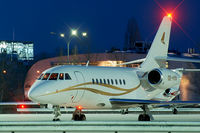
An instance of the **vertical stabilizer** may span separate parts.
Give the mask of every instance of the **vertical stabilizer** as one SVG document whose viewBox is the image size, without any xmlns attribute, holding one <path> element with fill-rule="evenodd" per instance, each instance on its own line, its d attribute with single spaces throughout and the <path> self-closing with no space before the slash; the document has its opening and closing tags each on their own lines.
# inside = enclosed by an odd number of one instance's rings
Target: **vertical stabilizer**
<svg viewBox="0 0 200 133">
<path fill-rule="evenodd" d="M 170 34 L 172 18 L 168 16 L 165 16 L 162 21 L 154 39 L 150 49 L 148 53 L 145 61 L 141 64 L 141 68 L 145 71 L 147 71 L 151 70 L 155 68 L 165 67 L 165 60 L 160 61 L 155 59 L 157 58 L 155 57 L 162 57 L 167 58 L 169 43 Z"/>
</svg>

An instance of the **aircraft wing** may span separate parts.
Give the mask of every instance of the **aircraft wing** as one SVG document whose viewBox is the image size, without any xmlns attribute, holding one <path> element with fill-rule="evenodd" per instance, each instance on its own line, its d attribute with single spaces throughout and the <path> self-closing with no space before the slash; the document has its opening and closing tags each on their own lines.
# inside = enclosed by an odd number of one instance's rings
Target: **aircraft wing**
<svg viewBox="0 0 200 133">
<path fill-rule="evenodd" d="M 170 61 L 184 62 L 199 63 L 200 63 L 200 59 L 189 58 L 185 58 L 173 57 L 168 57 L 170 56 L 166 57 L 159 56 L 155 58 L 157 61 L 163 61 L 161 60 L 167 61 L 165 60 Z M 130 64 L 141 63 L 145 61 L 147 59 L 145 58 L 141 59 L 135 60 L 134 61 L 126 62 L 121 64 L 117 64 L 117 66 L 126 65 Z"/>
<path fill-rule="evenodd" d="M 131 99 L 117 99 L 114 98 L 110 99 L 110 102 L 114 108 L 117 107 L 135 107 L 145 105 L 151 105 L 153 109 L 154 108 L 159 108 L 163 107 L 167 108 L 174 107 L 181 107 L 185 106 L 198 105 L 198 106 L 200 105 L 200 101 L 163 101 L 147 100 Z"/>
<path fill-rule="evenodd" d="M 4 106 L 13 105 L 17 105 L 15 106 L 20 105 L 40 105 L 38 103 L 30 102 L 0 102 L 0 106 Z"/>
<path fill-rule="evenodd" d="M 131 64 L 140 63 L 144 62 L 146 58 L 142 58 L 144 59 L 140 59 L 132 61 L 119 64 L 116 65 L 118 66 Z"/>
<path fill-rule="evenodd" d="M 185 62 L 198 63 L 200 63 L 200 59 L 189 58 L 185 58 L 173 57 L 169 57 L 171 56 L 165 57 L 159 56 L 155 58 L 157 59 L 155 60 L 165 60 L 172 61 Z"/>
</svg>

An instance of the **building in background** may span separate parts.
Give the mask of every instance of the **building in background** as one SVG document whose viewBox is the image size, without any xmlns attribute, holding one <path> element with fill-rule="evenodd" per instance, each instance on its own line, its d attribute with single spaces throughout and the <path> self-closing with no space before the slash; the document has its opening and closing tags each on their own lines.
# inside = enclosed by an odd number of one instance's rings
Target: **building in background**
<svg viewBox="0 0 200 133">
<path fill-rule="evenodd" d="M 33 60 L 34 58 L 34 44 L 33 42 L 19 41 L 2 41 L 4 40 L 0 41 L 0 54 L 3 53 L 5 53 L 11 56 L 11 60 L 13 58 L 17 58 L 19 60 L 24 61 L 28 60 L 26 61 Z"/>
<path fill-rule="evenodd" d="M 142 40 L 141 37 L 138 25 L 136 20 L 134 19 L 136 18 L 131 18 L 128 20 L 127 29 L 125 33 L 125 38 L 124 42 L 125 40 L 124 45 L 124 50 L 135 50 L 136 47 L 135 44 L 136 41 L 140 41 Z"/>
</svg>

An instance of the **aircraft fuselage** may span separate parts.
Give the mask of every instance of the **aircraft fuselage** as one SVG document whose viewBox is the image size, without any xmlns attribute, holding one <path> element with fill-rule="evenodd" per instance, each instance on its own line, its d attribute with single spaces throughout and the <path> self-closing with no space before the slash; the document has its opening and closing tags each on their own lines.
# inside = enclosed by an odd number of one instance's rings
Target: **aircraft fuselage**
<svg viewBox="0 0 200 133">
<path fill-rule="evenodd" d="M 109 101 L 110 98 L 126 98 L 143 99 L 147 99 L 146 93 L 142 87 L 139 79 L 136 73 L 138 69 L 128 68 L 112 67 L 80 66 L 58 66 L 47 70 L 43 72 L 43 77 L 35 82 L 31 88 L 29 92 L 29 96 L 31 100 L 44 104 L 61 105 L 70 107 L 74 107 L 80 105 L 86 108 L 112 108 L 112 107 Z M 50 80 L 53 73 L 57 79 Z M 62 78 L 60 78 L 60 74 L 66 75 Z M 47 78 L 46 79 L 45 74 L 47 74 Z M 67 79 L 66 73 L 69 77 Z"/>
</svg>

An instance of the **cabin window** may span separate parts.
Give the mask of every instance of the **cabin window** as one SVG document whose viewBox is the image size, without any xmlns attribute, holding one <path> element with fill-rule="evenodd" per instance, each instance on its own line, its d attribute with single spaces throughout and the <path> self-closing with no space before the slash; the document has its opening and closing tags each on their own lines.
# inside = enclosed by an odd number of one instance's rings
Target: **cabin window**
<svg viewBox="0 0 200 133">
<path fill-rule="evenodd" d="M 43 76 L 42 80 L 47 80 L 50 74 L 51 73 L 47 73 Z"/>
<path fill-rule="evenodd" d="M 57 80 L 58 76 L 58 73 L 52 73 L 49 79 L 50 80 Z"/>
<path fill-rule="evenodd" d="M 110 80 L 108 79 L 107 78 L 107 83 L 110 84 Z"/>
<path fill-rule="evenodd" d="M 106 84 L 106 80 L 104 79 L 103 78 L 104 84 Z"/>
<path fill-rule="evenodd" d="M 64 73 L 60 73 L 59 75 L 59 79 L 62 80 L 64 80 Z"/>
<path fill-rule="evenodd" d="M 122 82 L 120 78 L 119 81 L 120 85 L 122 85 Z"/>
<path fill-rule="evenodd" d="M 115 80 L 116 86 L 118 83 L 117 79 L 116 78 Z"/>
<path fill-rule="evenodd" d="M 65 73 L 65 80 L 71 80 L 71 78 L 68 73 Z"/>
<path fill-rule="evenodd" d="M 112 86 L 114 83 L 112 78 L 111 81 Z"/>
<path fill-rule="evenodd" d="M 100 84 L 102 84 L 102 79 L 100 79 Z"/>
<path fill-rule="evenodd" d="M 93 78 L 92 81 L 93 85 L 95 82 Z"/>
<path fill-rule="evenodd" d="M 39 76 L 38 80 L 41 80 L 44 74 L 43 73 Z"/>
<path fill-rule="evenodd" d="M 125 86 L 126 83 L 124 79 L 123 78 L 123 83 Z"/>
<path fill-rule="evenodd" d="M 98 84 L 98 79 L 96 79 L 96 84 Z"/>
</svg>

